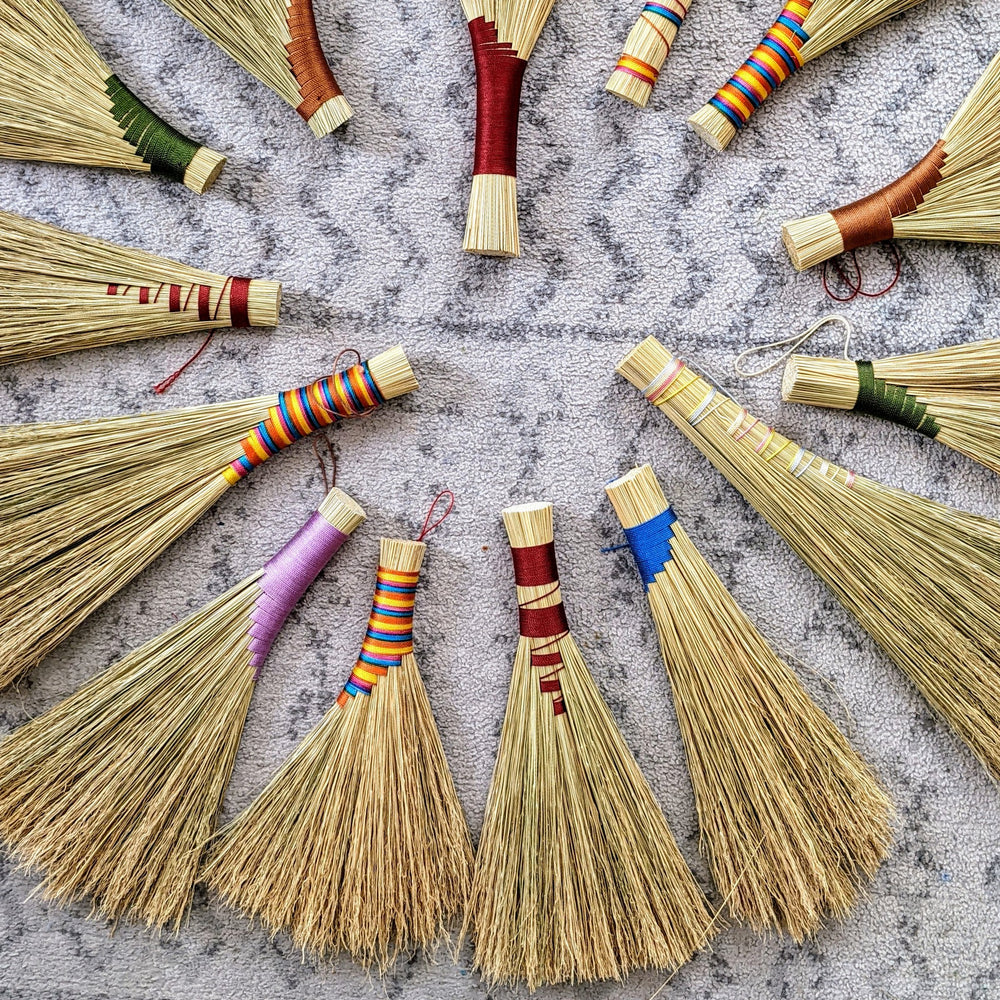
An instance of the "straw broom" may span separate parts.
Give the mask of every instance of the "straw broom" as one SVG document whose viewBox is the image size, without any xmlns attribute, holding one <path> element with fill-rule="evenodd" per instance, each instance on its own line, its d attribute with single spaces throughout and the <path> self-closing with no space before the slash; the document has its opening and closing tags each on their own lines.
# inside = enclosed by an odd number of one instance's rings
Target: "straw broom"
<svg viewBox="0 0 1000 1000">
<path fill-rule="evenodd" d="M 605 87 L 607 91 L 639 107 L 646 106 L 678 30 L 689 8 L 690 0 L 653 0 L 647 2 L 626 40 L 623 52 Z"/>
<path fill-rule="evenodd" d="M 271 326 L 277 325 L 281 290 L 280 283 L 210 273 L 151 254 L 63 230 L 51 225 L 0 211 L 0 364 L 20 362 L 66 352 L 173 333 L 207 331 L 222 327 Z"/>
<path fill-rule="evenodd" d="M 785 401 L 866 413 L 888 419 L 917 431 L 1000 473 L 1000 341 L 992 340 L 870 361 L 855 361 L 792 355 L 785 366 L 781 392 Z"/>
<path fill-rule="evenodd" d="M 474 169 L 463 248 L 469 252 L 491 256 L 514 257 L 520 256 L 516 183 L 517 137 L 521 86 L 528 59 L 554 4 L 554 0 L 461 0 L 469 25 L 477 77 L 477 107 Z"/>
<path fill-rule="evenodd" d="M 232 770 L 255 682 L 275 636 L 303 593 L 365 515 L 360 506 L 335 488 L 299 532 L 259 571 L 161 635 L 149 641 L 83 686 L 80 690 L 0 742 L 0 835 L 27 869 L 42 872 L 44 897 L 65 904 L 89 897 L 94 912 L 115 923 L 123 919 L 141 921 L 151 928 L 178 930 L 189 908 L 204 844 L 213 831 Z"/>
<path fill-rule="evenodd" d="M 816 456 L 755 419 L 650 337 L 627 354 L 617 370 L 659 407 L 774 528 L 911 679 L 935 711 L 946 720 L 994 776 L 1000 776 L 1000 612 L 995 596 L 1000 588 L 1000 524 L 867 479 Z"/>
<path fill-rule="evenodd" d="M 489 794 L 466 924 L 475 936 L 474 964 L 491 984 L 525 981 L 531 991 L 544 984 L 624 978 L 634 968 L 675 968 L 689 959 L 709 938 L 713 930 L 705 899 L 680 853 L 653 795 L 590 675 L 566 622 L 555 563 L 551 503 L 532 503 L 505 509 L 503 517 L 512 549 L 519 606 L 520 633 L 498 755 Z"/>
<path fill-rule="evenodd" d="M 167 4 L 215 43 L 240 65 L 295 109 L 306 122 L 315 136 L 321 138 L 337 129 L 352 116 L 352 110 L 337 83 L 324 55 L 317 31 L 311 0 L 256 0 L 252 4 L 241 0 L 164 0 Z"/>
<path fill-rule="evenodd" d="M 777 19 L 747 60 L 709 102 L 688 119 L 696 133 L 716 150 L 725 149 L 755 111 L 772 92 L 806 63 L 859 34 L 917 4 L 922 0 L 788 0 Z"/>
<path fill-rule="evenodd" d="M 761 933 L 775 927 L 799 941 L 819 930 L 826 916 L 844 917 L 856 901 L 861 884 L 873 877 L 890 844 L 890 802 L 874 775 L 825 713 L 815 705 L 788 666 L 776 656 L 677 523 L 650 466 L 645 464 L 604 487 L 624 527 L 644 584 L 670 678 L 695 793 L 703 844 L 718 888 L 734 915 Z"/>
<path fill-rule="evenodd" d="M 397 347 L 310 385 L 276 395 L 156 413 L 77 422 L 0 426 L 0 687 L 10 684 L 45 656 L 79 624 L 172 543 L 233 485 L 276 451 L 316 429 L 362 413 L 417 387 L 403 350 Z"/>
<path fill-rule="evenodd" d="M 892 238 L 949 240 L 1000 244 L 1000 55 L 995 56 L 929 153 L 904 175 L 878 191 L 838 210 L 785 223 L 781 231 L 793 265 L 800 271 L 849 250 Z"/>
<path fill-rule="evenodd" d="M 413 652 L 412 621 L 414 595 L 426 546 L 423 542 L 382 538 L 373 607 L 361 652 L 349 681 L 321 722 L 310 732 L 251 805 L 220 833 L 201 879 L 229 902 L 276 934 L 285 931 L 303 952 L 321 958 L 347 950 L 358 963 L 384 969 L 402 952 L 430 948 L 445 935 L 448 924 L 463 911 L 469 891 L 473 861 L 471 839 Z"/>
<path fill-rule="evenodd" d="M 98 55 L 57 0 L 0 0 L 0 37 L 4 49 L 0 63 L 0 157 L 108 167 L 158 174 L 181 182 L 200 195 L 215 181 L 226 160 L 221 154 L 191 141 L 171 127 L 134 95 Z"/>
</svg>

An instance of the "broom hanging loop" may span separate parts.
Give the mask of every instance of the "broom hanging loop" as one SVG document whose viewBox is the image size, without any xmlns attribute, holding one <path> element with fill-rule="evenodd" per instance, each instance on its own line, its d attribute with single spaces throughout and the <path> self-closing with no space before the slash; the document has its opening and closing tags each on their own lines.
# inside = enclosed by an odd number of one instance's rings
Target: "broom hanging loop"
<svg viewBox="0 0 1000 1000">
<path fill-rule="evenodd" d="M 786 360 L 825 326 L 829 324 L 840 324 L 844 330 L 843 358 L 849 361 L 848 351 L 853 331 L 852 323 L 840 314 L 829 314 L 816 321 L 803 332 L 778 340 L 749 348 L 740 353 L 734 361 L 733 366 L 735 373 L 745 379 L 753 378 L 769 373 L 784 364 Z M 761 354 L 783 348 L 782 352 L 774 362 L 758 369 L 748 371 L 743 365 L 746 360 Z"/>
<path fill-rule="evenodd" d="M 823 288 L 827 295 L 836 302 L 849 302 L 860 296 L 864 298 L 878 298 L 892 290 L 898 282 L 901 276 L 902 262 L 898 248 L 890 241 L 889 246 L 894 256 L 895 266 L 894 274 L 888 284 L 878 291 L 872 292 L 863 290 L 862 272 L 855 248 L 850 251 L 856 276 L 853 280 L 845 271 L 837 259 L 823 261 L 822 278 Z M 831 290 L 828 280 L 828 266 L 831 262 L 836 272 L 838 277 L 849 289 L 847 296 L 839 296 Z"/>
<path fill-rule="evenodd" d="M 453 491 L 447 489 L 438 493 L 431 504 L 420 532 L 417 537 L 416 541 L 423 542 L 427 535 L 441 525 L 444 520 L 451 514 L 455 500 Z M 446 507 L 443 513 L 431 524 L 431 518 L 438 504 L 442 499 L 446 499 Z"/>
</svg>

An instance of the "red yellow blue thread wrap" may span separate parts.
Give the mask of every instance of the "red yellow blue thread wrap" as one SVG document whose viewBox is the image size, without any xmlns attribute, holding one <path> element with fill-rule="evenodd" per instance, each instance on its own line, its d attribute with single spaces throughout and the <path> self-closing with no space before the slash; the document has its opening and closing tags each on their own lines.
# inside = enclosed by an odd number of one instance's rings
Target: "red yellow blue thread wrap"
<svg viewBox="0 0 1000 1000">
<path fill-rule="evenodd" d="M 298 389 L 281 393 L 278 403 L 269 409 L 268 417 L 257 425 L 241 443 L 244 453 L 222 472 L 229 483 L 234 484 L 276 452 L 315 430 L 332 424 L 342 419 L 362 414 L 385 401 L 369 370 L 367 361 Z"/>
<path fill-rule="evenodd" d="M 388 673 L 389 668 L 400 666 L 402 655 L 413 652 L 412 629 L 414 602 L 419 573 L 394 570 L 379 566 L 377 573 L 376 586 L 367 628 L 358 659 L 347 683 L 336 701 L 342 708 L 349 698 L 361 694 L 370 695 L 380 679 Z"/>
<path fill-rule="evenodd" d="M 709 102 L 738 129 L 742 129 L 753 113 L 771 93 L 803 65 L 800 50 L 809 37 L 803 27 L 805 18 L 814 0 L 790 0 L 772 26 L 747 60 Z"/>
<path fill-rule="evenodd" d="M 615 69 L 640 80 L 652 87 L 657 81 L 662 66 L 671 49 L 671 41 L 676 29 L 680 27 L 687 12 L 688 4 L 683 0 L 664 0 L 664 2 L 647 2 L 640 15 L 640 21 L 644 22 L 661 40 L 664 47 L 662 58 L 658 60 L 658 65 L 651 64 L 626 51 L 619 59 Z M 662 18 L 674 26 L 672 33 L 663 22 L 656 22 L 650 15 Z"/>
</svg>

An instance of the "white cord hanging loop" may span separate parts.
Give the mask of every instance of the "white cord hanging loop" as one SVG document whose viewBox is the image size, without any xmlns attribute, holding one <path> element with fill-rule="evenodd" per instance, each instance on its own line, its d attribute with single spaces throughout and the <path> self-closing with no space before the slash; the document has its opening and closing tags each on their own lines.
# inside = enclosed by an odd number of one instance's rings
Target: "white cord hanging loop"
<svg viewBox="0 0 1000 1000">
<path fill-rule="evenodd" d="M 829 314 L 816 321 L 805 331 L 780 340 L 749 348 L 736 357 L 733 365 L 735 373 L 743 378 L 754 378 L 770 372 L 782 365 L 792 354 L 827 324 L 838 323 L 842 325 L 845 333 L 843 351 L 844 360 L 849 360 L 848 352 L 853 330 L 852 323 L 840 314 Z M 750 357 L 781 348 L 786 348 L 774 362 L 764 367 L 750 371 L 743 367 L 743 362 Z"/>
</svg>

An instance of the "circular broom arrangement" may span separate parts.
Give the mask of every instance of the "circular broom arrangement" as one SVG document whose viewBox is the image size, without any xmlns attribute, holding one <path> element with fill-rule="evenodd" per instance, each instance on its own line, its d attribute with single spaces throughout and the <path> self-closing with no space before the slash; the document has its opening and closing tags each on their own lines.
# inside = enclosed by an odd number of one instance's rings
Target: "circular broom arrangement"
<svg viewBox="0 0 1000 1000">
<path fill-rule="evenodd" d="M 677 32 L 689 8 L 690 0 L 652 0 L 645 4 L 638 19 L 627 37 L 623 52 L 606 85 L 605 90 L 639 107 L 647 105 L 663 65 L 670 51 Z"/>
<path fill-rule="evenodd" d="M 57 0 L 0 0 L 0 33 L 4 54 L 0 61 L 0 157 L 116 168 L 157 174 L 181 182 L 200 195 L 215 181 L 226 160 L 223 156 L 186 138 L 149 109 L 113 74 Z"/>
<path fill-rule="evenodd" d="M 0 835 L 28 870 L 42 871 L 44 897 L 66 903 L 90 897 L 95 912 L 115 923 L 123 919 L 141 921 L 151 928 L 179 930 L 190 904 L 205 843 L 212 834 L 231 774 L 255 683 L 272 644 L 292 608 L 366 515 L 350 497 L 335 488 L 296 535 L 258 572 L 107 669 L 69 697 L 0 742 Z"/>
<path fill-rule="evenodd" d="M 311 0 L 254 0 L 253 4 L 238 0 L 165 0 L 167 4 L 221 48 L 240 65 L 295 109 L 306 122 L 316 137 L 322 137 L 334 131 L 352 116 L 351 108 L 339 87 L 324 55 L 317 31 Z"/>
<path fill-rule="evenodd" d="M 800 271 L 847 251 L 892 238 L 934 239 L 1000 244 L 1000 55 L 995 56 L 948 125 L 943 136 L 919 162 L 900 178 L 874 193 L 834 211 L 785 223 L 781 231 L 794 267 Z"/>
<path fill-rule="evenodd" d="M 696 133 L 716 150 L 724 150 L 768 96 L 806 63 L 848 40 L 916 4 L 922 0 L 790 0 L 747 60 L 709 102 L 688 119 Z"/>
<path fill-rule="evenodd" d="M 696 800 L 703 845 L 718 888 L 734 916 L 749 923 L 759 933 L 780 929 L 799 941 L 819 930 L 826 916 L 843 917 L 855 903 L 862 884 L 870 880 L 885 857 L 890 839 L 890 802 L 874 775 L 825 713 L 810 698 L 788 666 L 777 657 L 678 524 L 649 465 L 645 465 L 610 483 L 605 489 L 622 523 L 644 584 L 670 679 Z"/>
<path fill-rule="evenodd" d="M 784 401 L 866 413 L 887 419 L 919 431 L 1000 474 L 1000 341 L 992 340 L 870 361 L 860 361 L 792 355 L 786 365 L 782 381 L 782 394 Z"/>
<path fill-rule="evenodd" d="M 1000 776 L 1000 609 L 1000 523 L 869 480 L 807 451 L 754 417 L 699 376 L 650 336 L 621 360 L 617 370 L 662 411 L 790 545 L 914 683 L 930 705 L 966 743 L 993 776 Z"/>
<path fill-rule="evenodd" d="M 491 984 L 525 981 L 532 991 L 539 985 L 623 978 L 634 968 L 676 968 L 688 960 L 712 936 L 713 922 L 702 893 L 678 849 L 661 810 L 595 684 L 567 625 L 556 567 L 551 503 L 535 503 L 507 508 L 502 514 L 511 546 L 518 599 L 520 633 L 505 717 L 486 810 L 466 922 L 475 939 L 474 964 Z"/>
<path fill-rule="evenodd" d="M 274 453 L 314 431 L 369 411 L 417 386 L 403 350 L 398 347 L 314 383 L 275 395 L 162 412 L 75 422 L 0 426 L 0 688 L 14 682 L 63 640 L 88 615 L 117 592 L 195 522 L 221 496 Z"/>
<path fill-rule="evenodd" d="M 282 293 L 280 283 L 210 273 L 145 252 L 116 245 L 5 212 L 0 212 L 0 365 L 20 362 L 66 352 L 168 334 L 211 330 L 223 327 L 276 326 Z"/>
</svg>

